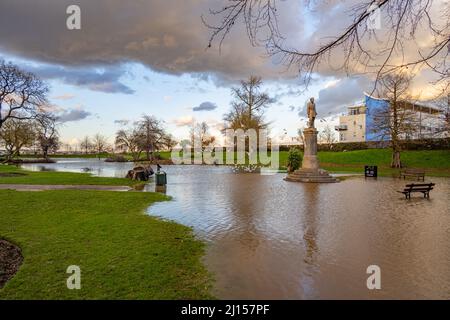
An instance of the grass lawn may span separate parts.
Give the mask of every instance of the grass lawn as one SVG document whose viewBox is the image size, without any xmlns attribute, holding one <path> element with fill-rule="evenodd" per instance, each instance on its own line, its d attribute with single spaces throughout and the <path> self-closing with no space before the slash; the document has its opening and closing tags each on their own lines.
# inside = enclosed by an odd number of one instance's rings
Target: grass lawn
<svg viewBox="0 0 450 320">
<path fill-rule="evenodd" d="M 95 177 L 88 173 L 76 173 L 54 172 L 33 172 L 21 169 L 15 166 L 0 165 L 0 184 L 12 184 L 49 185 L 105 185 L 128 186 L 137 186 L 142 184 L 142 183 L 123 178 L 109 178 Z"/>
<path fill-rule="evenodd" d="M 123 193 L 86 191 L 19 192 L 6 190 L 0 192 L 0 237 L 19 245 L 24 256 L 24 262 L 16 276 L 0 291 L 0 299 L 201 299 L 210 297 L 208 293 L 210 281 L 209 276 L 200 261 L 203 254 L 203 244 L 194 238 L 191 229 L 175 223 L 160 220 L 144 214 L 144 209 L 154 202 L 167 199 L 163 195 L 152 193 L 127 192 Z M 68 290 L 66 286 L 66 268 L 71 265 L 78 265 L 81 269 L 81 290 Z"/>
<path fill-rule="evenodd" d="M 332 172 L 354 172 L 363 173 L 364 165 L 375 165 L 379 166 L 379 175 L 388 176 L 394 174 L 398 174 L 398 170 L 390 168 L 391 155 L 391 151 L 387 149 L 371 149 L 346 152 L 318 152 L 319 159 L 323 168 Z M 434 176 L 450 176 L 450 150 L 433 150 L 429 151 L 403 151 L 401 155 L 402 161 L 407 167 L 416 168 L 422 168 L 427 171 L 427 175 Z M 286 168 L 288 152 L 280 152 L 280 166 Z"/>
<path fill-rule="evenodd" d="M 399 170 L 390 168 L 391 156 L 391 150 L 387 149 L 370 149 L 345 152 L 319 152 L 318 155 L 322 168 L 335 173 L 357 173 L 364 174 L 364 165 L 378 165 L 380 176 L 390 176 L 399 174 Z M 450 150 L 432 150 L 428 151 L 403 151 L 401 157 L 403 164 L 411 168 L 424 168 L 428 176 L 445 176 L 450 177 Z M 279 151 L 279 166 L 281 170 L 286 169 L 287 165 L 288 151 Z M 236 161 L 237 157 L 235 152 L 234 158 Z M 225 152 L 223 156 L 225 161 L 226 157 Z"/>
<path fill-rule="evenodd" d="M 190 228 L 172 222 L 164 221 L 149 216 L 144 213 L 145 208 L 157 201 L 168 200 L 164 195 L 153 193 L 90 191 L 66 191 L 20 192 L 0 189 L 0 237 L 17 244 L 23 250 L 24 262 L 16 276 L 0 291 L 0 299 L 198 299 L 209 298 L 210 277 L 200 261 L 203 254 L 203 243 L 195 239 Z M 0 184 L 22 184 L 131 185 L 135 183 L 126 179 L 94 177 L 88 174 L 51 172 L 29 172 L 13 166 L 0 165 Z M 66 268 L 71 265 L 80 265 L 82 289 L 73 291 L 66 289 Z"/>
</svg>

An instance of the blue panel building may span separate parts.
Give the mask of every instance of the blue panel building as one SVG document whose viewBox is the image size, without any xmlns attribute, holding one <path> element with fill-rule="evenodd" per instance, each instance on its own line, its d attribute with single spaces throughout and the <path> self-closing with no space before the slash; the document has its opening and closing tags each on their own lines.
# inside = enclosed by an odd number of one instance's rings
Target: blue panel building
<svg viewBox="0 0 450 320">
<path fill-rule="evenodd" d="M 381 133 L 373 133 L 374 116 L 381 110 L 386 110 L 389 105 L 389 101 L 385 99 L 381 99 L 375 98 L 365 93 L 366 117 L 366 141 L 372 141 L 389 140 L 389 136 L 385 135 L 384 138 Z"/>
</svg>

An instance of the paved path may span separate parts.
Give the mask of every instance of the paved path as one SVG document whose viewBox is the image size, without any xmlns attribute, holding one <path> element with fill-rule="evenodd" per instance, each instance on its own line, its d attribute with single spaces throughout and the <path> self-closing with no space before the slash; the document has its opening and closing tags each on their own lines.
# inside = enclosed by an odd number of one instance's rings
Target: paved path
<svg viewBox="0 0 450 320">
<path fill-rule="evenodd" d="M 91 185 L 32 185 L 10 184 L 0 184 L 0 190 L 5 190 L 7 189 L 19 191 L 35 191 L 58 190 L 86 190 L 109 191 L 114 191 L 121 192 L 133 190 L 131 187 L 125 186 L 113 186 Z"/>
</svg>

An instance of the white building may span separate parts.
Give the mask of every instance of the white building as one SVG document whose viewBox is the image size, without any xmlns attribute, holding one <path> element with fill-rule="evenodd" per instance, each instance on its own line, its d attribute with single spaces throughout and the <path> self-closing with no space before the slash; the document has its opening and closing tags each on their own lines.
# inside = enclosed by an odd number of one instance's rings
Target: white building
<svg viewBox="0 0 450 320">
<path fill-rule="evenodd" d="M 339 133 L 339 142 L 357 142 L 376 141 L 381 139 L 372 132 L 371 123 L 373 123 L 373 117 L 376 112 L 376 109 L 384 106 L 389 102 L 384 99 L 379 99 L 366 95 L 366 102 L 354 106 L 348 107 L 348 113 L 339 117 L 339 125 L 334 128 Z M 416 129 L 412 134 L 401 137 L 407 139 L 440 138 L 440 136 L 437 136 L 438 128 L 441 127 L 442 118 L 442 114 L 441 110 L 429 106 L 408 102 L 402 102 L 402 108 L 410 112 Z"/>
<path fill-rule="evenodd" d="M 362 142 L 366 141 L 366 109 L 365 105 L 361 105 L 357 106 L 353 106 L 348 108 L 348 114 L 344 115 L 339 118 L 339 126 L 336 126 L 336 131 L 338 131 L 339 137 L 339 142 Z"/>
</svg>

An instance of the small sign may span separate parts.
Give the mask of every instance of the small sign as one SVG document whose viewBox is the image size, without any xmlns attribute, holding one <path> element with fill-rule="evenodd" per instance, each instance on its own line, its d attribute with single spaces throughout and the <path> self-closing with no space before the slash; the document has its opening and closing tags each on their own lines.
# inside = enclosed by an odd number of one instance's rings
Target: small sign
<svg viewBox="0 0 450 320">
<path fill-rule="evenodd" d="M 365 166 L 365 177 L 368 178 L 377 178 L 378 176 L 378 167 L 376 166 Z"/>
</svg>

